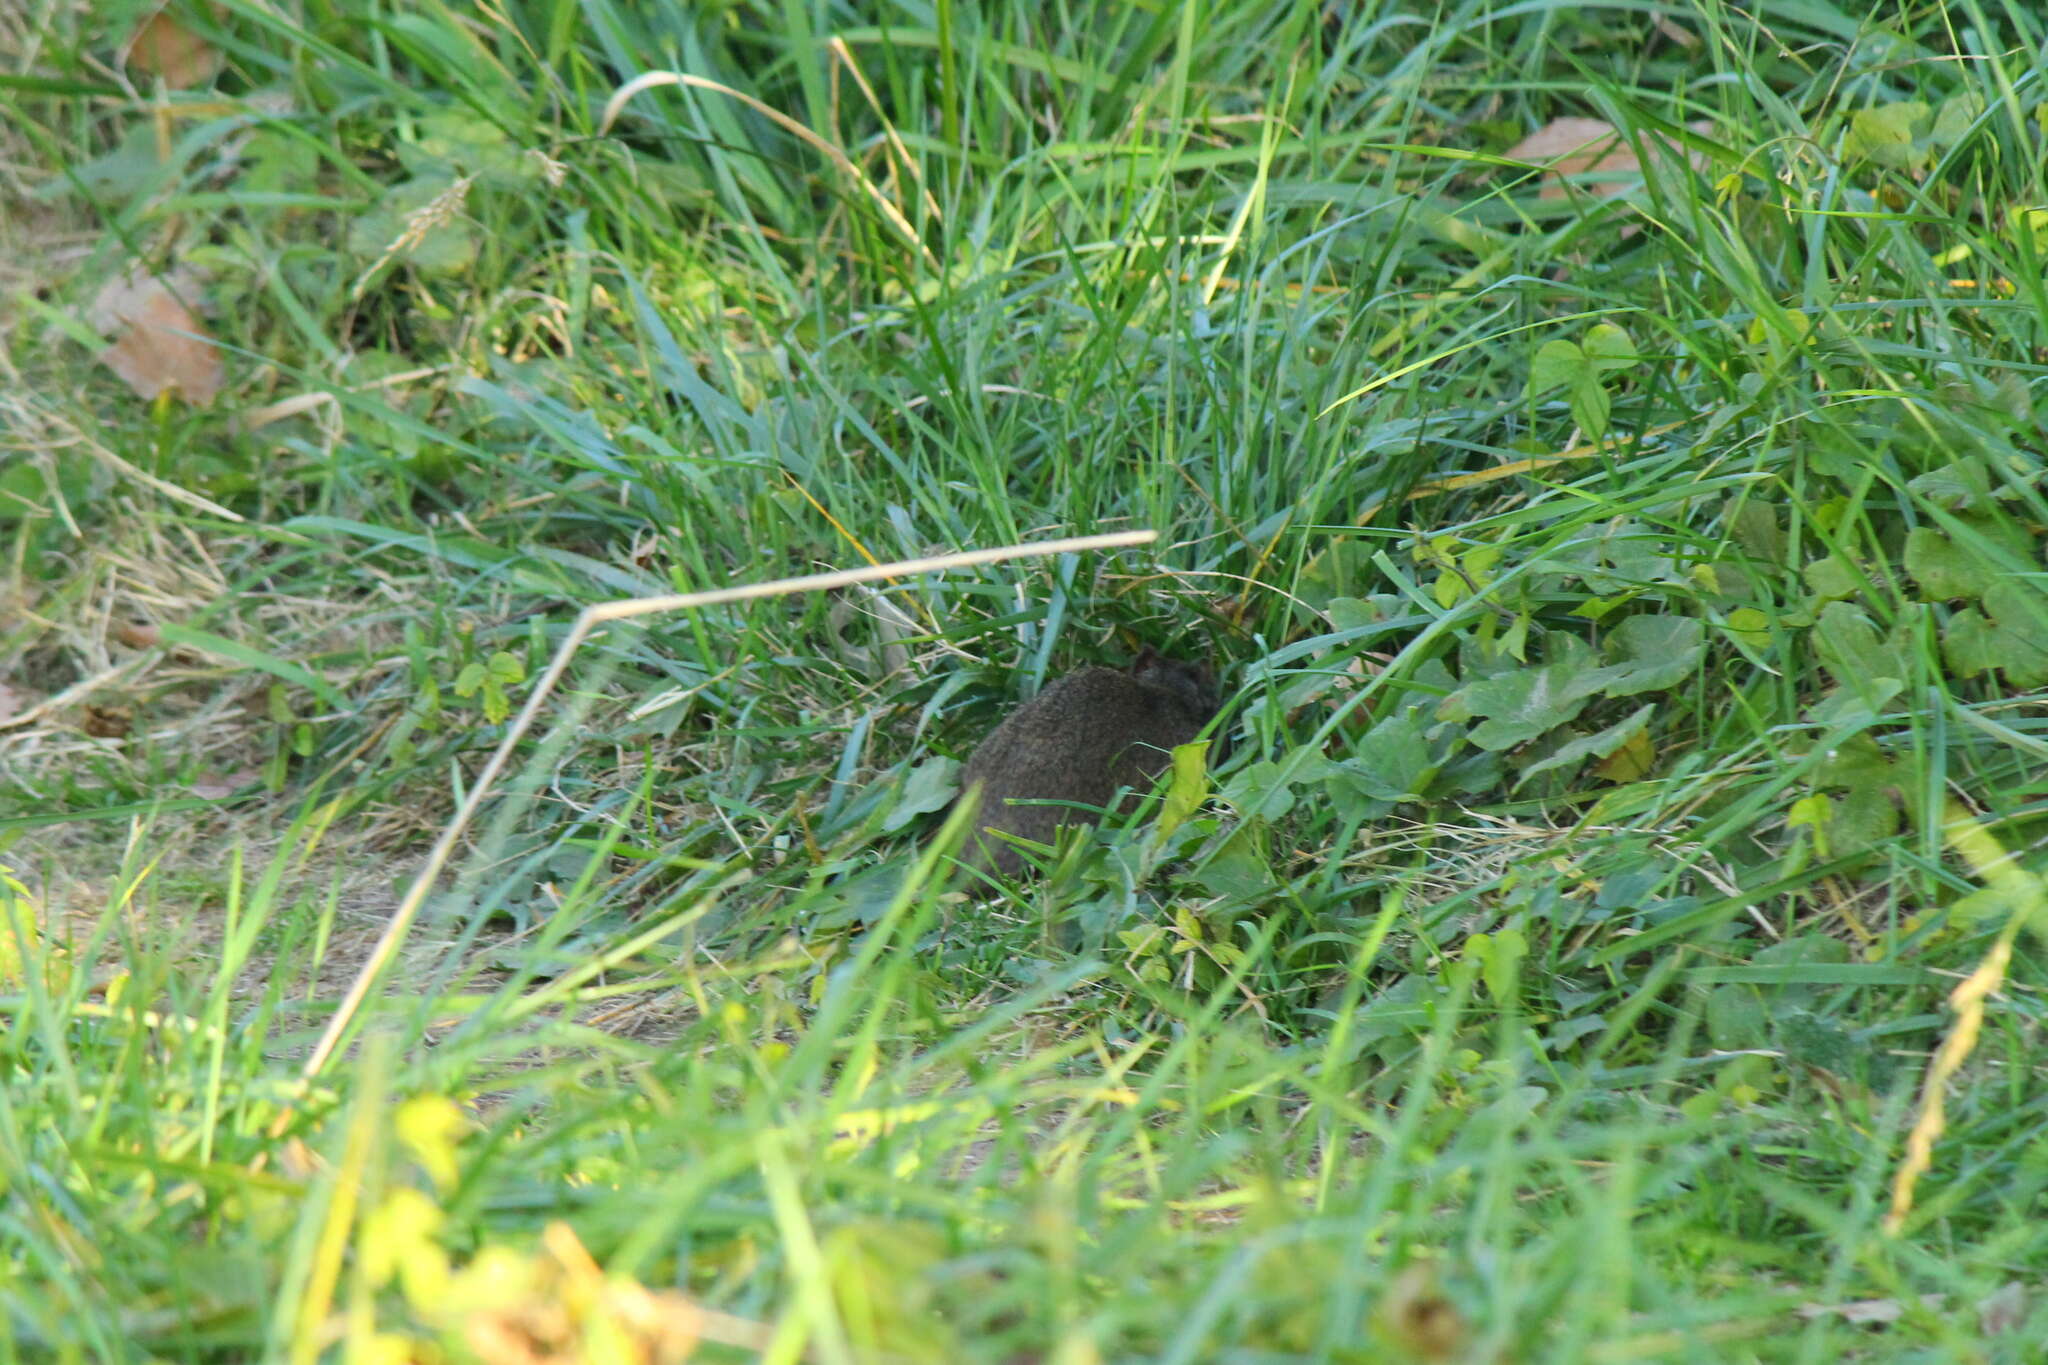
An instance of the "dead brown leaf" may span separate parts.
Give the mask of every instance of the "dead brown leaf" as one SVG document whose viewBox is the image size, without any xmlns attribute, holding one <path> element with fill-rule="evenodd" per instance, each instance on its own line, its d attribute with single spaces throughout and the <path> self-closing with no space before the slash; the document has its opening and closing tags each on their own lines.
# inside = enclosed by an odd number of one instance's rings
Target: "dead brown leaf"
<svg viewBox="0 0 2048 1365">
<path fill-rule="evenodd" d="M 1553 168 L 1560 173 L 1583 169 L 1619 139 L 1619 135 L 1612 125 L 1602 120 L 1584 117 L 1567 116 L 1558 118 L 1531 133 L 1504 153 L 1507 158 L 1535 163 L 1557 160 L 1561 163 Z"/>
<path fill-rule="evenodd" d="M 1567 193 L 1566 177 L 1589 173 L 1602 176 L 1585 187 L 1598 197 L 1614 197 L 1629 188 L 1627 177 L 1642 170 L 1635 145 L 1604 120 L 1569 115 L 1556 119 L 1526 137 L 1503 154 L 1510 159 L 1549 166 L 1542 177 L 1539 199 L 1555 199 Z M 1645 135 L 1645 146 L 1671 154 L 1674 161 L 1679 159 L 1678 150 L 1653 135 Z M 1687 124 L 1688 130 L 1705 135 L 1713 129 L 1710 121 L 1700 120 Z M 1705 159 L 1695 154 L 1690 160 L 1696 168 L 1704 169 Z"/>
<path fill-rule="evenodd" d="M 1978 1306 L 1979 1327 L 1985 1336 L 2007 1335 L 2015 1332 L 2024 1324 L 2027 1317 L 2028 1297 L 2025 1287 L 2017 1280 L 2006 1283 L 1983 1300 Z"/>
<path fill-rule="evenodd" d="M 521 1261 L 501 1257 L 490 1269 L 497 1284 L 514 1286 L 498 1300 L 456 1313 L 464 1341 L 478 1358 L 496 1365 L 554 1365 L 586 1358 L 582 1343 L 596 1338 L 612 1345 L 615 1357 L 648 1365 L 677 1365 L 696 1357 L 699 1342 L 713 1342 L 757 1353 L 769 1349 L 775 1333 L 766 1324 L 707 1309 L 673 1290 L 649 1290 L 624 1277 L 608 1275 L 589 1255 L 564 1223 L 555 1223 L 543 1232 L 544 1253 Z M 476 1275 L 480 1261 L 462 1274 Z"/>
<path fill-rule="evenodd" d="M 1898 1299 L 1871 1299 L 1830 1305 L 1802 1304 L 1797 1311 L 1802 1318 L 1810 1319 L 1827 1316 L 1837 1317 L 1845 1322 L 1858 1325 L 1882 1325 L 1897 1322 L 1904 1314 L 1907 1306 Z M 1939 1311 L 1945 1298 L 1938 1293 L 1920 1296 L 1920 1306 L 1930 1311 Z"/>
<path fill-rule="evenodd" d="M 125 62 L 133 70 L 160 77 L 169 89 L 184 89 L 210 81 L 223 65 L 223 56 L 204 39 L 195 34 L 176 18 L 167 5 L 144 18 L 133 31 L 126 49 Z"/>
<path fill-rule="evenodd" d="M 197 298 L 196 282 L 183 282 L 176 290 L 161 277 L 144 272 L 138 267 L 104 285 L 94 302 L 91 315 L 94 327 L 116 339 L 99 357 L 141 397 L 152 400 L 166 390 L 175 389 L 184 400 L 197 406 L 210 404 L 223 384 L 223 370 L 218 347 L 179 297 Z"/>
<path fill-rule="evenodd" d="M 261 767 L 245 766 L 223 775 L 209 774 L 189 783 L 189 789 L 193 795 L 208 800 L 223 800 L 262 779 L 263 773 Z"/>
<path fill-rule="evenodd" d="M 1665 37 L 1689 52 L 1697 50 L 1701 44 L 1701 40 L 1694 34 L 1680 26 L 1665 15 L 1657 15 L 1652 18 L 1653 26 Z"/>
<path fill-rule="evenodd" d="M 1440 1289 L 1430 1266 L 1418 1262 L 1405 1268 L 1397 1277 L 1376 1311 L 1375 1324 L 1380 1334 L 1403 1358 L 1426 1361 L 1452 1360 L 1462 1354 L 1471 1330 L 1456 1306 Z"/>
<path fill-rule="evenodd" d="M 87 735 L 95 738 L 124 739 L 132 732 L 134 719 L 132 709 L 124 706 L 89 703 L 82 708 L 81 727 Z"/>
</svg>

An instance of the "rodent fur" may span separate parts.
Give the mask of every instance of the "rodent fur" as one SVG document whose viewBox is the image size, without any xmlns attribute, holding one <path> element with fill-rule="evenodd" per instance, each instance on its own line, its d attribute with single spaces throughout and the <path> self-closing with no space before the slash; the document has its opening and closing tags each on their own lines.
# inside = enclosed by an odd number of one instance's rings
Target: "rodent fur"
<svg viewBox="0 0 2048 1365">
<path fill-rule="evenodd" d="M 972 864 L 1015 876 L 1026 866 L 1016 847 L 988 833 L 989 828 L 1041 843 L 1051 843 L 1059 825 L 1091 821 L 1094 815 L 1065 805 L 1011 805 L 1012 800 L 1069 802 L 1096 808 L 1107 807 L 1120 787 L 1135 789 L 1120 809 L 1127 812 L 1169 762 L 1170 749 L 1193 740 L 1219 709 L 1217 691 L 1207 669 L 1146 650 L 1125 670 L 1089 666 L 1063 676 L 1009 716 L 976 748 L 963 773 L 963 800 L 980 800 L 965 856 Z"/>
</svg>

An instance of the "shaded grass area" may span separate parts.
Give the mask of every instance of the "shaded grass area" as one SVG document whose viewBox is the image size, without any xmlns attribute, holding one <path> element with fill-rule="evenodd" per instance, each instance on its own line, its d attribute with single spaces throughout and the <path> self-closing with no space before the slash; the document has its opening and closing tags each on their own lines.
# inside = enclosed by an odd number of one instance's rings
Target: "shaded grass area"
<svg viewBox="0 0 2048 1365">
<path fill-rule="evenodd" d="M 1881 1227 L 1948 992 L 2038 900 L 2048 611 L 2042 585 L 2042 25 L 2026 12 L 1924 4 L 1876 22 L 1824 4 L 1755 19 L 1710 7 L 886 9 L 530 4 L 488 10 L 172 8 L 216 71 L 205 89 L 162 90 L 122 54 L 141 7 L 51 8 L 0 83 L 8 166 L 0 664 L 18 722 L 0 731 L 0 856 L 7 860 L 6 1331 L 25 1350 L 117 1359 L 583 1350 L 609 1330 L 661 1352 L 840 1360 L 2022 1360 L 2043 1334 L 2038 944 L 2021 933 L 1898 1233 Z M 1074 837 L 1025 888 L 975 887 L 929 848 L 959 758 L 1044 679 L 1145 644 L 1210 660 L 1231 692 L 1202 813 Z M 377 929 L 580 607 L 1049 534 L 1156 527 L 1158 551 L 1059 558 L 649 620 L 591 642 L 332 1066 L 295 1079 Z M 92 361 L 91 295 L 131 257 L 201 271 L 228 383 L 213 408 L 140 401 Z M 1606 119 L 1628 155 L 1573 178 L 1504 155 L 1560 114 Z M 640 92 L 601 130 L 605 99 L 644 69 L 697 78 Z"/>
</svg>

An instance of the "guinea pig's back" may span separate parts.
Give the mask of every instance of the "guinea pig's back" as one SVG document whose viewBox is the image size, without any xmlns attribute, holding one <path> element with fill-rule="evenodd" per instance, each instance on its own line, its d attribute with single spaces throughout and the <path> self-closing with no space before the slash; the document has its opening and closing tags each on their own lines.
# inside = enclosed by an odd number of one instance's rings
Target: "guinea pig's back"
<svg viewBox="0 0 2048 1365">
<path fill-rule="evenodd" d="M 1065 805 L 1010 805 L 1011 800 L 1071 802 L 1090 807 L 1106 807 L 1120 787 L 1145 787 L 1167 765 L 1169 750 L 1192 739 L 1214 712 L 1213 693 L 1200 669 L 1170 678 L 1155 675 L 1172 661 L 1154 660 L 1144 673 L 1090 667 L 1064 676 L 1007 718 L 976 750 L 963 773 L 963 789 L 981 788 L 972 846 L 978 860 L 1014 874 L 1022 864 L 1015 850 L 983 832 L 990 827 L 1038 842 L 1051 842 L 1058 826 L 1092 818 Z"/>
</svg>

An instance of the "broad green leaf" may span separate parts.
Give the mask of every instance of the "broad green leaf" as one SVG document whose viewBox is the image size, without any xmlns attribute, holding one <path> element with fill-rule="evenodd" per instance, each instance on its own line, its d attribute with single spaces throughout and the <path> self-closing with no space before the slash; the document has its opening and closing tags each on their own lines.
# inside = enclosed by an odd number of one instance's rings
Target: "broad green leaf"
<svg viewBox="0 0 2048 1365">
<path fill-rule="evenodd" d="M 2027 582 L 2004 578 L 1985 592 L 1982 605 L 1996 626 L 1991 648 L 2008 684 L 2031 689 L 2048 685 L 2048 596 Z"/>
<path fill-rule="evenodd" d="M 1531 365 L 1529 392 L 1532 397 L 1561 385 L 1576 385 L 1582 377 L 1589 377 L 1592 372 L 1584 353 L 1577 343 L 1564 339 L 1552 339 L 1539 347 Z"/>
<path fill-rule="evenodd" d="M 919 764 L 903 777 L 894 802 L 881 824 L 883 832 L 893 832 L 903 828 L 920 815 L 946 808 L 958 794 L 958 775 L 962 766 L 957 759 L 934 757 Z"/>
<path fill-rule="evenodd" d="M 1814 786 L 1822 788 L 1858 787 L 1890 784 L 1896 780 L 1896 766 L 1868 733 L 1852 736 L 1828 753 L 1814 769 L 1811 780 Z"/>
<path fill-rule="evenodd" d="M 1949 907 L 1950 921 L 1955 927 L 1967 930 L 1976 928 L 1992 919 L 2003 921 L 2015 915 L 2025 916 L 2037 931 L 2042 928 L 2043 888 L 2040 879 L 2028 875 L 1983 887 L 1956 900 Z"/>
<path fill-rule="evenodd" d="M 444 110 L 428 116 L 420 123 L 420 136 L 416 142 L 400 142 L 397 147 L 398 158 L 409 174 L 417 177 L 473 174 L 497 188 L 515 189 L 530 184 L 534 178 L 531 162 L 497 125 L 469 110 Z"/>
<path fill-rule="evenodd" d="M 1629 368 L 1640 359 L 1625 329 L 1609 323 L 1600 323 L 1589 329 L 1581 346 L 1590 369 L 1596 372 L 1606 372 Z"/>
<path fill-rule="evenodd" d="M 1203 740 L 1176 746 L 1172 752 L 1172 764 L 1170 784 L 1157 820 L 1157 835 L 1163 839 L 1197 812 L 1207 799 L 1211 786 L 1205 759 L 1210 741 Z"/>
<path fill-rule="evenodd" d="M 1636 781 L 1647 775 L 1654 764 L 1655 752 L 1646 732 L 1640 732 L 1627 738 L 1619 747 L 1596 763 L 1591 770 L 1598 779 L 1619 785 Z"/>
<path fill-rule="evenodd" d="M 235 180 L 235 192 L 256 197 L 316 192 L 319 186 L 321 161 L 315 146 L 303 136 L 286 134 L 271 127 L 252 129 L 242 152 L 240 173 Z"/>
<path fill-rule="evenodd" d="M 1856 688 L 1880 678 L 1904 679 L 1910 672 L 1891 641 L 1885 639 L 1863 611 L 1845 602 L 1830 602 L 1821 612 L 1813 634 L 1821 658 L 1842 686 Z"/>
<path fill-rule="evenodd" d="M 1917 476 L 1908 482 L 1909 491 L 1938 507 L 1953 511 L 1968 509 L 1990 500 L 1990 475 L 1981 457 L 1970 456 Z"/>
<path fill-rule="evenodd" d="M 1597 441 L 1605 435 L 1611 411 L 1612 400 L 1596 376 L 1589 373 L 1578 382 L 1571 391 L 1570 408 L 1574 421 L 1589 439 Z"/>
<path fill-rule="evenodd" d="M 1277 880 L 1261 850 L 1254 826 L 1249 822 L 1241 822 L 1214 852 L 1207 854 L 1185 874 L 1187 881 L 1215 896 L 1240 900 L 1269 892 Z"/>
<path fill-rule="evenodd" d="M 1984 98 L 1973 90 L 1949 98 L 1940 105 L 1934 117 L 1927 139 L 1934 147 L 1945 149 L 1959 143 L 1985 108 Z"/>
<path fill-rule="evenodd" d="M 1905 567 L 1918 586 L 1923 599 L 1936 601 L 1960 598 L 1978 598 L 1996 581 L 1997 573 L 1981 556 L 1942 530 L 1932 526 L 1919 526 L 1909 532 L 1904 551 Z"/>
<path fill-rule="evenodd" d="M 1354 597 L 1382 580 L 1379 570 L 1370 563 L 1378 543 L 1361 538 L 1344 536 L 1331 540 L 1315 553 L 1304 566 L 1295 586 L 1295 593 L 1313 610 L 1324 611 L 1332 600 L 1341 597 Z"/>
<path fill-rule="evenodd" d="M 2024 581 L 2006 578 L 1993 585 L 1984 595 L 1984 606 L 2002 628 L 2012 631 L 2017 639 L 2033 649 L 2048 651 L 2048 594 Z"/>
<path fill-rule="evenodd" d="M 1473 743 L 1490 750 L 1504 750 L 1534 739 L 1574 719 L 1594 697 L 1601 695 L 1618 671 L 1594 666 L 1590 658 L 1578 656 L 1533 668 L 1520 669 L 1474 683 L 1455 695 L 1470 715 L 1487 718 L 1469 734 Z"/>
<path fill-rule="evenodd" d="M 1497 1002 L 1504 1003 L 1513 998 L 1521 962 L 1528 956 L 1527 936 L 1518 928 L 1506 928 L 1492 934 L 1474 934 L 1468 938 L 1464 955 L 1467 960 L 1476 962 L 1489 996 Z"/>
<path fill-rule="evenodd" d="M 1280 819 L 1292 809 L 1294 800 L 1291 788 L 1280 781 L 1280 764 L 1271 760 L 1262 760 L 1241 770 L 1222 790 L 1222 797 L 1244 820 L 1261 819 L 1270 821 Z"/>
<path fill-rule="evenodd" d="M 36 512 L 53 496 L 68 502 L 77 502 L 89 497 L 90 482 L 97 465 L 75 452 L 50 452 L 46 461 L 29 458 L 18 458 L 0 462 L 0 526 Z"/>
<path fill-rule="evenodd" d="M 1697 618 L 1672 615 L 1638 615 L 1624 619 L 1608 638 L 1607 651 L 1617 664 L 1604 688 L 1606 695 L 1617 698 L 1670 689 L 1690 676 L 1705 657 L 1704 626 Z"/>
<path fill-rule="evenodd" d="M 1822 601 L 1832 601 L 1853 596 L 1863 589 L 1862 578 L 1853 565 L 1840 555 L 1831 555 L 1811 562 L 1804 567 L 1803 576 L 1810 591 Z"/>
<path fill-rule="evenodd" d="M 1824 826 L 1832 815 L 1833 803 L 1825 794 L 1814 793 L 1794 801 L 1787 813 L 1786 824 L 1789 829 L 1804 828 L 1817 831 Z"/>
<path fill-rule="evenodd" d="M 1323 609 L 1333 629 L 1342 632 L 1377 624 L 1387 618 L 1382 610 L 1373 602 L 1353 597 L 1341 596 L 1330 599 Z"/>
<path fill-rule="evenodd" d="M 1855 686 L 1838 687 L 1810 706 L 1807 712 L 1807 723 L 1820 728 L 1865 724 L 1877 717 L 1905 689 L 1905 682 L 1895 677 L 1881 676 L 1873 678 L 1859 678 Z"/>
<path fill-rule="evenodd" d="M 1284 762 L 1265 760 L 1241 770 L 1221 792 L 1222 799 L 1247 819 L 1278 820 L 1292 810 L 1295 802 L 1295 788 L 1308 784 L 1318 784 L 1336 770 L 1336 765 L 1318 755 L 1296 754 Z"/>
<path fill-rule="evenodd" d="M 1470 595 L 1470 589 L 1464 577 L 1452 572 L 1445 572 L 1438 575 L 1431 586 L 1431 597 L 1439 607 L 1447 610 Z"/>
<path fill-rule="evenodd" d="M 1951 614 L 1941 634 L 1943 657 L 1950 671 L 1965 679 L 1973 679 L 2002 662 L 1997 653 L 1997 632 L 1989 618 L 1974 607 Z"/>
<path fill-rule="evenodd" d="M 1779 523 L 1777 508 L 1753 498 L 1741 503 L 1729 520 L 1729 529 L 1734 539 L 1750 557 L 1768 565 L 1776 565 L 1782 561 L 1784 553 L 1784 534 Z"/>
<path fill-rule="evenodd" d="M 1817 1015 L 1803 1008 L 1792 1008 L 1774 1017 L 1774 1037 L 1789 1060 L 1836 1074 L 1849 1075 L 1868 1052 L 1868 1045 L 1859 1041 L 1837 1020 Z"/>
<path fill-rule="evenodd" d="M 1828 855 L 1834 857 L 1845 857 L 1868 851 L 1894 836 L 1900 827 L 1900 813 L 1887 786 L 1850 787 L 1836 800 L 1826 828 Z"/>
<path fill-rule="evenodd" d="M 155 119 L 137 118 L 125 128 L 115 148 L 102 156 L 77 164 L 69 175 L 52 176 L 36 196 L 48 200 L 82 191 L 120 204 L 135 200 L 165 184 L 178 168 L 164 158 L 162 151 L 162 133 Z"/>
<path fill-rule="evenodd" d="M 1708 997 L 1706 1008 L 1706 1022 L 1709 1039 L 1718 1050 L 1736 1051 L 1766 1048 L 1770 1042 L 1769 1020 L 1760 993 L 1753 987 L 1731 984 L 1715 987 Z"/>
<path fill-rule="evenodd" d="M 1725 628 L 1743 644 L 1753 650 L 1762 650 L 1771 643 L 1771 618 L 1758 608 L 1736 608 L 1727 614 Z"/>
<path fill-rule="evenodd" d="M 1562 768 L 1574 768 L 1589 758 L 1604 758 L 1646 733 L 1648 721 L 1655 709 L 1654 704 L 1644 704 L 1629 716 L 1599 732 L 1577 738 L 1559 747 L 1555 752 L 1522 770 L 1523 778 L 1532 777 L 1542 772 Z"/>
<path fill-rule="evenodd" d="M 1880 166 L 1895 169 L 1910 168 L 1925 159 L 1926 153 L 1918 144 L 1931 129 L 1931 115 L 1927 104 L 1919 101 L 1905 101 L 1881 105 L 1859 111 L 1854 115 L 1843 145 L 1844 155 L 1850 159 L 1866 159 Z"/>
<path fill-rule="evenodd" d="M 1419 708 L 1410 707 L 1377 723 L 1355 746 L 1350 757 L 1336 764 L 1337 778 L 1376 800 L 1403 801 L 1422 799 L 1437 769 L 1426 738 L 1427 723 Z"/>
<path fill-rule="evenodd" d="M 1779 970 L 1772 975 L 1783 984 L 1724 983 L 1715 987 L 1708 998 L 1706 1013 L 1708 1034 L 1715 1046 L 1730 1051 L 1787 1045 L 1780 1031 L 1786 1021 L 1799 1013 L 1810 1014 L 1810 1005 L 1821 996 L 1823 989 L 1839 983 L 1842 966 L 1851 960 L 1846 946 L 1824 934 L 1810 933 L 1763 946 L 1750 955 L 1751 964 Z M 1811 981 L 1800 980 L 1803 970 L 1810 971 Z"/>
</svg>

